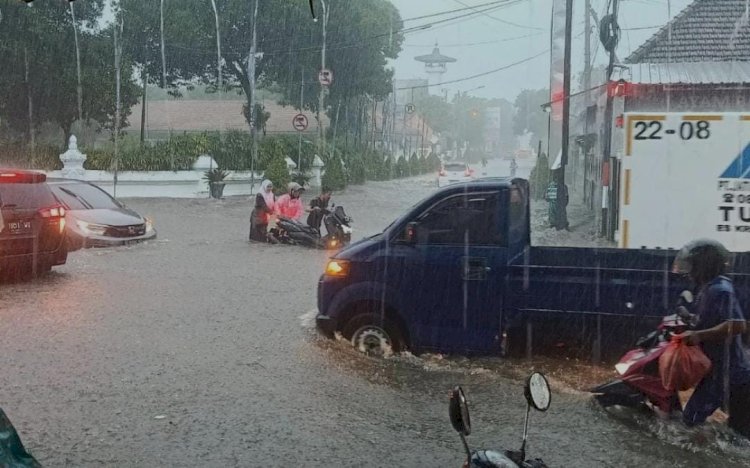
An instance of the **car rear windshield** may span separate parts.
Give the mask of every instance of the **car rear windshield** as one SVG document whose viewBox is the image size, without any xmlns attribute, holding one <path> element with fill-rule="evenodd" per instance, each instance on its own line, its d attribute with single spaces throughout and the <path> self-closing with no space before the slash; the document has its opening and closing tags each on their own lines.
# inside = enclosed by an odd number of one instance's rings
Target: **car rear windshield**
<svg viewBox="0 0 750 468">
<path fill-rule="evenodd" d="M 63 184 L 54 186 L 55 193 L 68 208 L 77 210 L 88 209 L 104 209 L 119 208 L 120 206 L 114 199 L 105 192 L 97 187 L 87 184 Z"/>
<path fill-rule="evenodd" d="M 461 171 L 465 171 L 466 169 L 466 165 L 462 164 L 458 164 L 454 163 L 455 164 L 448 164 L 444 166 L 445 170 L 448 171 L 452 171 L 456 172 Z"/>
<path fill-rule="evenodd" d="M 58 204 L 51 192 L 47 184 L 43 183 L 0 183 L 0 207 L 11 207 L 25 209 L 37 209 L 51 207 Z"/>
</svg>

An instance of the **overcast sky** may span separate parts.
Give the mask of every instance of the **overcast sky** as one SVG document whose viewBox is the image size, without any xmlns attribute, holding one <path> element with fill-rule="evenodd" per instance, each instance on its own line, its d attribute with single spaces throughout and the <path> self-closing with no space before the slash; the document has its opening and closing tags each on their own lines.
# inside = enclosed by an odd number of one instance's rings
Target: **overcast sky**
<svg viewBox="0 0 750 468">
<path fill-rule="evenodd" d="M 459 19 L 424 30 L 406 34 L 402 53 L 394 63 L 397 78 L 424 78 L 423 64 L 415 61 L 413 57 L 430 53 L 435 42 L 439 43 L 441 53 L 459 59 L 456 63 L 448 64 L 448 70 L 442 81 L 456 80 L 505 66 L 547 51 L 551 40 L 549 35 L 552 0 L 519 0 L 508 2 L 513 4 L 488 13 Z M 620 23 L 623 32 L 617 55 L 623 59 L 657 31 L 653 26 L 663 26 L 668 20 L 669 7 L 673 17 L 687 6 L 692 0 L 622 0 L 620 4 Z M 502 97 L 511 100 L 524 88 L 547 88 L 549 81 L 549 52 L 530 61 L 490 75 L 445 86 L 452 91 L 468 91 L 480 86 L 485 86 L 470 93 L 484 97 Z M 489 0 L 390 0 L 401 12 L 402 18 L 406 19 L 488 3 Z M 584 62 L 584 0 L 575 0 L 574 15 L 573 74 L 582 71 Z M 598 42 L 598 29 L 595 29 L 592 39 L 592 51 L 596 51 L 596 62 L 605 64 L 606 54 Z M 444 16 L 407 21 L 406 28 L 464 14 L 470 11 L 457 12 Z M 591 0 L 592 7 L 602 16 L 608 0 Z"/>
</svg>

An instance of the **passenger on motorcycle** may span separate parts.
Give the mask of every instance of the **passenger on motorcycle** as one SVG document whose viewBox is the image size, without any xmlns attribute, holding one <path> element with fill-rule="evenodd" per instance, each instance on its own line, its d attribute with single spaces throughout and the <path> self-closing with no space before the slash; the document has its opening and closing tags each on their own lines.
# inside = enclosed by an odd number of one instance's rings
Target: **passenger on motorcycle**
<svg viewBox="0 0 750 468">
<path fill-rule="evenodd" d="M 300 198 L 301 194 L 305 189 L 295 182 L 288 183 L 288 189 L 287 193 L 278 198 L 275 205 L 276 213 L 280 216 L 297 221 L 301 220 L 304 210 L 302 202 Z"/>
<path fill-rule="evenodd" d="M 750 439 L 750 362 L 742 345 L 741 334 L 746 331 L 746 319 L 738 302 L 732 280 L 725 276 L 731 255 L 722 244 L 711 240 L 700 240 L 689 243 L 678 254 L 674 263 L 674 272 L 688 275 L 698 288 L 698 294 L 695 310 L 698 315 L 698 323 L 694 330 L 684 332 L 680 336 L 689 345 L 700 345 L 713 364 L 711 371 L 698 385 L 683 411 L 683 421 L 690 426 L 702 423 L 722 405 L 729 410 L 729 427 Z"/>
<path fill-rule="evenodd" d="M 332 192 L 329 188 L 325 186 L 321 188 L 321 192 L 319 196 L 314 198 L 310 201 L 310 206 L 308 210 L 307 224 L 311 227 L 315 228 L 320 234 L 320 229 L 323 218 L 327 211 Z"/>
</svg>

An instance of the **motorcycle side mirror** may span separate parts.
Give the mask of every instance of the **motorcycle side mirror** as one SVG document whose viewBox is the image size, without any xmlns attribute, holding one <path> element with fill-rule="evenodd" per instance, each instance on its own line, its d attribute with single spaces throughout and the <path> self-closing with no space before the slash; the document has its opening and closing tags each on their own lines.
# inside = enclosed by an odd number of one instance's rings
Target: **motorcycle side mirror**
<svg viewBox="0 0 750 468">
<path fill-rule="evenodd" d="M 470 435 L 471 427 L 468 404 L 465 394 L 460 386 L 455 386 L 451 393 L 449 408 L 449 415 L 451 423 L 455 431 L 464 436 Z"/>
<path fill-rule="evenodd" d="M 461 386 L 455 386 L 451 393 L 449 405 L 449 415 L 452 426 L 459 434 L 467 456 L 467 467 L 470 463 L 471 457 L 471 451 L 466 440 L 466 436 L 470 435 L 471 429 L 471 425 L 467 400 Z"/>
<path fill-rule="evenodd" d="M 542 373 L 534 372 L 527 378 L 525 386 L 525 396 L 529 405 L 539 411 L 547 411 L 551 402 L 551 392 L 549 384 L 546 378 Z"/>
</svg>

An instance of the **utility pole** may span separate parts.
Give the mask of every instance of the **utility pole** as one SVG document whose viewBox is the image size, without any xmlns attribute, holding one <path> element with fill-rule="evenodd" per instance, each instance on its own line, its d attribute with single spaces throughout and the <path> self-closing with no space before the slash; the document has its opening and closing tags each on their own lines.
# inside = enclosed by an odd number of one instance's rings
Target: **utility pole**
<svg viewBox="0 0 750 468">
<path fill-rule="evenodd" d="M 256 61 L 257 55 L 256 51 L 257 45 L 257 35 L 256 30 L 257 22 L 258 6 L 259 0 L 255 0 L 252 17 L 252 42 L 250 52 L 248 58 L 248 74 L 250 85 L 250 117 L 252 145 L 251 162 L 251 194 L 254 190 L 255 176 L 254 170 L 255 168 L 255 162 L 257 158 L 257 144 L 255 106 L 256 94 L 256 80 L 255 76 L 256 70 Z"/>
<path fill-rule="evenodd" d="M 318 110 L 317 111 L 317 116 L 319 131 L 319 139 L 321 150 L 325 152 L 325 133 L 321 116 L 321 113 L 324 109 L 324 99 L 328 88 L 321 83 L 320 86 Z M 325 0 L 321 0 L 322 9 L 323 11 L 322 20 L 322 38 L 321 63 L 321 71 L 326 68 L 326 50 L 327 28 L 327 24 L 330 12 Z"/>
<path fill-rule="evenodd" d="M 222 81 L 222 66 L 221 47 L 220 28 L 220 24 L 216 0 L 211 0 L 212 6 L 214 12 L 216 32 L 217 52 L 217 84 L 219 93 L 222 93 L 223 86 Z"/>
<path fill-rule="evenodd" d="M 591 80 L 592 69 L 591 56 L 591 33 L 592 29 L 590 12 L 591 8 L 591 0 L 586 0 L 585 3 L 585 47 L 584 88 L 586 91 L 585 103 L 587 108 L 591 103 Z"/>
<path fill-rule="evenodd" d="M 566 0 L 566 13 L 565 36 L 563 86 L 563 102 L 561 156 L 561 165 L 558 175 L 558 193 L 565 193 L 565 173 L 568 160 L 570 129 L 570 112 L 571 64 L 573 0 Z M 559 196 L 557 207 L 564 215 L 561 219 L 567 219 L 567 207 L 563 204 L 559 203 Z"/>
<path fill-rule="evenodd" d="M 300 98 L 300 104 L 299 108 L 301 113 L 304 109 L 304 67 L 302 67 L 301 70 Z M 301 159 L 302 137 L 302 132 L 298 132 L 299 136 L 298 143 L 298 153 L 297 170 L 301 172 Z"/>
<path fill-rule="evenodd" d="M 619 0 L 613 0 L 612 7 L 612 13 L 603 19 L 602 22 L 611 25 L 608 29 L 610 30 L 609 36 L 603 45 L 609 54 L 609 62 L 607 70 L 607 84 L 610 83 L 613 73 L 616 56 L 615 52 L 619 38 L 619 27 L 617 22 L 619 9 Z M 608 90 L 605 113 L 604 144 L 602 159 L 602 172 L 608 169 L 611 156 L 612 138 L 613 110 L 613 102 L 614 96 Z M 610 186 L 606 187 L 602 186 L 602 206 L 601 235 L 611 240 L 614 236 L 614 231 L 611 227 L 610 218 L 612 217 L 611 210 L 611 199 Z"/>
</svg>

